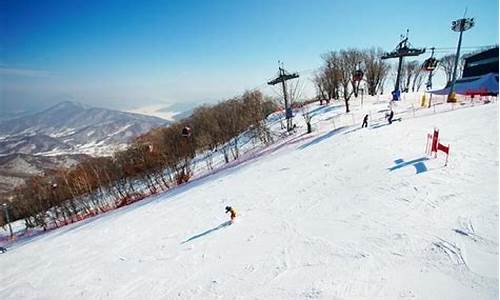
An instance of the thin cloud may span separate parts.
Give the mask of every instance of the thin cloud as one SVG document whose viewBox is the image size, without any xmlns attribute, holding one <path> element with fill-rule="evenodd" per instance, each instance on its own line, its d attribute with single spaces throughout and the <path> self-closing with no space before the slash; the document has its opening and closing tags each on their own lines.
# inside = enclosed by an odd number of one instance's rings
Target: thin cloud
<svg viewBox="0 0 500 300">
<path fill-rule="evenodd" d="M 24 77 L 28 77 L 43 78 L 51 76 L 51 74 L 49 71 L 43 70 L 24 69 L 20 68 L 14 68 L 0 67 L 0 76 L 11 76 Z"/>
</svg>

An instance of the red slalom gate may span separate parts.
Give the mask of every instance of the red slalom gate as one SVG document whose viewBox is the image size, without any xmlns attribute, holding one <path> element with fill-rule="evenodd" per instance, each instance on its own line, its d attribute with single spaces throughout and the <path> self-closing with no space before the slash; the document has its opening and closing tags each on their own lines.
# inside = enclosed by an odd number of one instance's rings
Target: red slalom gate
<svg viewBox="0 0 500 300">
<path fill-rule="evenodd" d="M 439 142 L 439 131 L 436 127 L 433 132 L 433 134 L 427 134 L 426 153 L 427 154 L 431 156 L 434 152 L 434 157 L 437 158 L 437 152 L 440 151 L 444 152 L 447 156 L 446 157 L 445 166 L 447 166 L 449 155 L 450 149 L 450 145 L 446 146 L 440 143 Z"/>
</svg>

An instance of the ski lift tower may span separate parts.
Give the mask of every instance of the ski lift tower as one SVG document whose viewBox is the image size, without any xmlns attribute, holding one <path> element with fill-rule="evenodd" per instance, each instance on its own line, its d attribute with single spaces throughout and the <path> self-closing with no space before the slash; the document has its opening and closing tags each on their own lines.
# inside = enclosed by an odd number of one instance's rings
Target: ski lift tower
<svg viewBox="0 0 500 300">
<path fill-rule="evenodd" d="M 448 95 L 447 102 L 457 102 L 456 93 L 454 92 L 454 88 L 456 80 L 456 75 L 458 62 L 459 58 L 463 32 L 471 29 L 474 25 L 474 18 L 466 18 L 464 13 L 464 18 L 453 21 L 451 29 L 456 32 L 460 32 L 457 50 L 455 58 L 454 67 L 451 85 L 450 86 L 450 90 Z"/>
<path fill-rule="evenodd" d="M 286 81 L 289 80 L 294 79 L 299 77 L 300 76 L 296 73 L 290 74 L 283 68 L 283 65 L 279 66 L 279 73 L 278 77 L 272 80 L 267 83 L 269 85 L 275 85 L 281 82 L 283 91 L 285 107 L 285 111 L 287 123 L 287 131 L 291 131 L 293 127 L 292 122 L 293 113 L 292 112 L 291 103 L 289 103 L 287 94 Z"/>
<path fill-rule="evenodd" d="M 386 53 L 381 57 L 382 59 L 399 58 L 398 70 L 397 75 L 394 92 L 393 90 L 392 95 L 393 96 L 392 100 L 399 100 L 400 96 L 400 80 L 403 58 L 407 56 L 417 56 L 421 54 L 425 53 L 425 48 L 420 49 L 416 48 L 411 48 L 411 44 L 408 41 L 408 35 L 409 31 L 407 28 L 406 37 L 401 36 L 402 39 L 397 46 L 395 50 Z"/>
</svg>

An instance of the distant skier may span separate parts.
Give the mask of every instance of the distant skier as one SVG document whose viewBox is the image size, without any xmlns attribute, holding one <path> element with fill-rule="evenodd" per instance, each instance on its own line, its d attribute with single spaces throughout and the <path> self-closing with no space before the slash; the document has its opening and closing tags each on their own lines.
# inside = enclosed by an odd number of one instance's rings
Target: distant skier
<svg viewBox="0 0 500 300">
<path fill-rule="evenodd" d="M 400 100 L 400 92 L 399 90 L 395 90 L 391 92 L 392 96 L 392 101 L 396 101 Z"/>
<path fill-rule="evenodd" d="M 394 113 L 392 109 L 391 109 L 389 114 L 388 115 L 388 119 L 387 117 L 389 124 L 392 124 L 393 119 L 394 115 Z"/>
<path fill-rule="evenodd" d="M 231 223 L 233 223 L 236 217 L 236 212 L 232 207 L 228 206 L 226 206 L 226 213 L 230 212 Z"/>
<path fill-rule="evenodd" d="M 362 127 L 362 128 L 367 127 L 368 127 L 368 119 L 369 115 L 367 114 L 366 114 L 363 120 Z"/>
</svg>

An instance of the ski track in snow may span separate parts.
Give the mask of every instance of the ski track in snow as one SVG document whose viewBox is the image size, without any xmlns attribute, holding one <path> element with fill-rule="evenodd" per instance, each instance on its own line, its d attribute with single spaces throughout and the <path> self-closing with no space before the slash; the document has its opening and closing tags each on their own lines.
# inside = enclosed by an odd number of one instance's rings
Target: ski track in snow
<svg viewBox="0 0 500 300">
<path fill-rule="evenodd" d="M 0 257 L 0 299 L 7 299 L 386 299 L 498 299 L 498 109 L 495 103 L 441 114 L 404 119 L 391 125 L 359 130 L 358 125 L 334 129 L 329 125 L 317 123 L 321 131 L 308 135 L 298 135 L 247 156 L 239 162 L 147 201 L 115 211 L 81 224 L 75 224 L 16 245 Z M 407 162 L 424 157 L 425 136 L 435 126 L 440 129 L 441 138 L 452 145 L 449 165 L 445 168 L 443 157 L 423 161 L 427 171 L 417 174 L 417 167 L 409 165 L 389 171 L 399 159 Z M 235 207 L 239 215 L 234 225 L 225 225 L 228 217 L 222 211 L 227 204 Z M 326 109 L 314 112 L 319 116 L 323 112 L 333 112 Z"/>
</svg>

